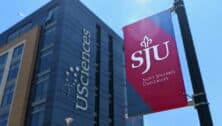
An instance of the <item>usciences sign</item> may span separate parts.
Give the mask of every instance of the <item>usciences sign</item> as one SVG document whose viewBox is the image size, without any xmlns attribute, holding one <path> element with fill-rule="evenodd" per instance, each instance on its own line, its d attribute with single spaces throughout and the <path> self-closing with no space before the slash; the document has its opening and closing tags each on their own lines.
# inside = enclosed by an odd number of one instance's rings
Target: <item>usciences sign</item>
<svg viewBox="0 0 222 126">
<path fill-rule="evenodd" d="M 68 96 L 70 97 L 74 95 L 74 99 L 73 100 L 75 105 L 75 109 L 84 111 L 88 110 L 88 101 L 87 101 L 89 94 L 88 85 L 89 87 L 89 80 L 90 62 L 90 48 L 91 38 L 91 34 L 88 29 L 83 29 L 82 44 L 81 62 L 81 66 L 76 66 L 74 67 L 72 66 L 67 69 L 65 73 L 65 83 L 63 88 L 64 88 L 63 92 Z M 74 93 L 76 94 L 73 94 Z"/>
<path fill-rule="evenodd" d="M 139 21 L 133 24 L 124 27 L 124 32 L 126 68 L 128 88 L 127 87 L 128 101 L 128 115 L 133 116 L 146 113 L 151 113 L 180 107 L 187 106 L 187 102 L 183 79 L 180 67 L 179 59 L 177 50 L 175 38 L 172 25 L 171 13 L 170 11 L 166 11 L 150 17 Z"/>
<path fill-rule="evenodd" d="M 76 105 L 76 109 L 85 110 L 89 109 L 88 108 L 88 101 L 87 101 L 89 93 L 87 88 L 89 84 L 89 78 L 90 62 L 90 49 L 91 35 L 89 31 L 85 29 L 83 29 L 83 35 L 82 52 L 81 65 L 80 80 L 80 84 L 77 85 L 77 90 Z"/>
</svg>

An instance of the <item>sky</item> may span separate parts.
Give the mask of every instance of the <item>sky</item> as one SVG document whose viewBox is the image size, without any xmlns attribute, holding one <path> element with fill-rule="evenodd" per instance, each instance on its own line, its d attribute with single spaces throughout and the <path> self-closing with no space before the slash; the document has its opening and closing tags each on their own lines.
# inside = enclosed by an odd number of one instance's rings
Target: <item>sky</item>
<svg viewBox="0 0 222 126">
<path fill-rule="evenodd" d="M 222 42 L 220 42 L 222 39 L 222 17 L 221 10 L 222 0 L 216 0 L 209 1 L 205 0 L 184 0 L 189 20 L 198 59 L 205 88 L 210 105 L 210 108 L 214 124 L 214 126 L 221 126 L 222 122 L 222 109 L 220 108 L 222 105 L 222 100 L 220 96 L 220 93 L 222 89 L 222 73 L 221 75 L 222 67 L 222 50 Z M 169 8 L 173 5 L 173 0 L 79 0 L 82 2 L 100 18 L 117 33 L 121 36 L 123 36 L 122 29 L 124 26 L 132 23 L 138 20 L 145 18 Z M 15 24 L 50 0 L 3 0 L 0 5 L 0 33 L 1 33 Z M 144 117 L 145 126 L 199 126 L 199 122 L 196 110 L 192 106 L 163 112 L 146 115 Z M 184 53 L 176 14 L 172 12 L 172 14 L 177 42 L 185 84 L 187 94 L 192 95 L 192 89 Z"/>
</svg>

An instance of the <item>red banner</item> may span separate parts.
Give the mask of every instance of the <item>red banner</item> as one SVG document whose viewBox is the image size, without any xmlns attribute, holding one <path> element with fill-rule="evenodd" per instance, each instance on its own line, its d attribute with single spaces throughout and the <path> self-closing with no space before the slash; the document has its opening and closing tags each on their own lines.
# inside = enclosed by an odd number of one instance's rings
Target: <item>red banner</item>
<svg viewBox="0 0 222 126">
<path fill-rule="evenodd" d="M 132 116 L 145 113 L 159 112 L 160 111 L 176 108 L 184 106 L 187 106 L 187 101 L 179 60 L 175 38 L 173 30 L 171 15 L 171 11 L 166 11 L 153 16 L 139 21 L 135 23 L 128 26 L 124 27 L 125 54 L 126 64 L 126 68 L 128 87 L 128 112 L 129 116 Z"/>
</svg>

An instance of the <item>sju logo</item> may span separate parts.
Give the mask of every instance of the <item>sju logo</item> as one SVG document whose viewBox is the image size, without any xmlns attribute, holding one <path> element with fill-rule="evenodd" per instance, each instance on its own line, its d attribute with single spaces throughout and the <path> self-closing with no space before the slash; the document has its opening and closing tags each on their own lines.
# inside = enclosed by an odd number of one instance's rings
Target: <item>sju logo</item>
<svg viewBox="0 0 222 126">
<path fill-rule="evenodd" d="M 152 39 L 147 36 L 145 36 L 143 41 L 140 44 L 140 46 L 144 49 L 140 50 L 139 50 L 135 52 L 131 55 L 131 59 L 133 62 L 131 65 L 132 68 L 135 69 L 139 68 L 145 63 L 146 66 L 145 69 L 142 73 L 143 74 L 147 73 L 150 70 L 151 66 L 151 50 L 153 50 L 153 54 L 155 61 L 161 61 L 167 59 L 170 53 L 169 50 L 169 45 L 170 41 L 166 41 L 161 45 L 157 44 L 159 45 L 150 46 L 150 45 L 153 41 Z M 164 46 L 166 51 L 165 50 L 166 54 L 162 57 L 160 57 L 159 54 L 158 50 L 160 46 Z M 143 55 L 145 55 L 145 60 L 143 56 Z"/>
</svg>

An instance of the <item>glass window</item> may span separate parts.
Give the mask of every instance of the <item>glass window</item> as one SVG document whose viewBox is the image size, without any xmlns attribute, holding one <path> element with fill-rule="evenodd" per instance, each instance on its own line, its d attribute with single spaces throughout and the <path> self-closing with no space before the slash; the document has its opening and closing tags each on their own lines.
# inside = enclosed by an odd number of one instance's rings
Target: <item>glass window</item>
<svg viewBox="0 0 222 126">
<path fill-rule="evenodd" d="M 51 51 L 47 52 L 47 53 L 42 55 L 40 58 L 38 69 L 38 73 L 40 73 L 50 70 L 50 62 L 51 64 L 50 60 L 51 62 L 52 51 Z"/>
<path fill-rule="evenodd" d="M 48 29 L 44 32 L 44 41 L 43 39 L 42 49 L 46 48 L 54 43 L 55 39 L 56 27 L 52 27 Z"/>
<path fill-rule="evenodd" d="M 43 39 L 42 49 L 49 47 L 49 46 L 53 45 L 53 44 L 55 40 L 56 26 L 55 27 L 56 23 L 56 20 L 58 7 L 55 7 L 51 9 L 48 14 L 46 18 L 45 26 L 44 41 Z"/>
<path fill-rule="evenodd" d="M 56 8 L 52 8 L 49 12 L 46 18 L 46 23 L 48 23 L 52 21 L 56 18 L 57 14 L 58 7 L 54 7 Z"/>
<path fill-rule="evenodd" d="M 7 126 L 8 114 L 9 113 L 2 115 L 0 117 L 0 126 Z"/>
<path fill-rule="evenodd" d="M 44 106 L 35 106 L 37 107 L 33 107 L 32 117 L 31 122 L 31 126 L 43 126 L 44 120 L 44 108 L 45 110 Z"/>
<path fill-rule="evenodd" d="M 19 66 L 20 62 L 19 62 L 12 64 L 10 67 L 10 69 L 8 75 L 7 82 L 16 80 L 18 74 L 19 68 Z"/>
<path fill-rule="evenodd" d="M 32 117 L 31 126 L 43 126 L 43 123 L 44 115 L 43 111 L 35 113 L 32 115 Z"/>
<path fill-rule="evenodd" d="M 7 59 L 8 54 L 7 53 L 1 56 L 0 57 L 0 86 L 1 84 L 1 83 L 3 76 L 5 66 Z"/>
<path fill-rule="evenodd" d="M 0 70 L 3 66 L 4 67 L 5 64 L 7 59 L 8 54 L 7 53 L 1 56 L 0 57 Z"/>
<path fill-rule="evenodd" d="M 1 86 L 1 82 L 3 77 L 3 73 L 4 72 L 0 71 L 0 84 Z"/>
<path fill-rule="evenodd" d="M 3 98 L 1 107 L 4 107 L 10 105 L 13 97 L 14 89 L 14 85 L 8 88 L 6 88 Z"/>
<path fill-rule="evenodd" d="M 96 69 L 95 86 L 96 86 L 98 90 L 96 90 L 95 95 L 96 93 L 95 98 L 95 104 L 96 104 L 94 109 L 96 110 L 93 112 L 97 114 L 95 115 L 99 115 L 100 111 L 99 110 L 100 106 L 99 102 L 100 104 L 100 82 L 99 84 L 100 80 L 100 60 L 101 56 L 100 58 L 101 41 L 101 27 L 98 25 L 96 25 L 96 45 L 97 43 L 96 50 L 96 63 L 98 67 Z M 99 116 L 95 116 L 94 118 L 95 124 L 94 122 L 94 126 L 98 126 L 96 125 L 99 124 Z"/>
<path fill-rule="evenodd" d="M 24 45 L 23 43 L 22 45 L 20 45 L 14 49 L 13 56 L 13 61 L 17 59 L 20 59 L 23 51 Z"/>
<path fill-rule="evenodd" d="M 19 71 L 20 61 L 24 45 L 25 44 L 23 44 L 19 46 L 14 49 L 13 55 L 9 71 L 7 80 L 7 84 L 9 82 L 15 81 L 17 77 Z"/>
<path fill-rule="evenodd" d="M 44 81 L 37 82 L 37 84 L 35 86 L 35 90 L 34 101 L 38 101 L 43 99 L 46 98 L 47 94 L 48 84 L 48 80 L 42 80 Z"/>
</svg>

